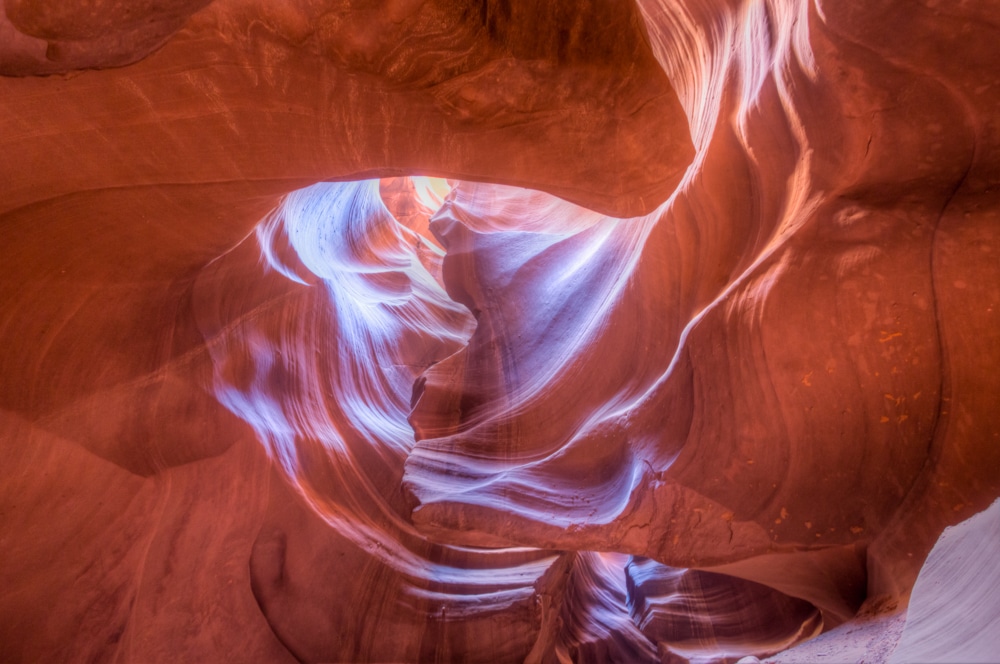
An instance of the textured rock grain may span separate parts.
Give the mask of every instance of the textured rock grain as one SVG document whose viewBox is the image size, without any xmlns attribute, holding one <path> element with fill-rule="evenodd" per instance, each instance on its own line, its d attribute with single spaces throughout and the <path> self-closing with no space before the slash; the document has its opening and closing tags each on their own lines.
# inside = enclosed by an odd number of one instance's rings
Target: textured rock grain
<svg viewBox="0 0 1000 664">
<path fill-rule="evenodd" d="M 912 611 L 895 657 L 948 659 L 956 625 L 989 627 L 997 608 L 972 591 L 945 600 L 940 578 L 958 590 L 996 547 L 983 512 L 1000 494 L 1000 225 L 999 13 L 991 1 L 595 0 L 568 2 L 425 0 L 172 0 L 165 2 L 9 0 L 0 3 L 0 484 L 0 661 L 201 661 L 725 661 L 768 656 L 822 630 L 838 653 L 886 659 L 899 639 L 880 617 Z M 993 647 L 965 638 L 971 659 Z"/>
</svg>

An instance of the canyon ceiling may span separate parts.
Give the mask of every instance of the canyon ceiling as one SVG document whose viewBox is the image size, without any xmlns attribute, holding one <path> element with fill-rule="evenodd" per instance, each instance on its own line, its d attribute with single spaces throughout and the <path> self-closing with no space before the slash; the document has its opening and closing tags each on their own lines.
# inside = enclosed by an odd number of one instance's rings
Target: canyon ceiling
<svg viewBox="0 0 1000 664">
<path fill-rule="evenodd" d="M 727 661 L 772 655 L 863 616 L 911 613 L 896 656 L 918 659 L 989 653 L 979 629 L 941 631 L 944 618 L 973 627 L 1000 622 L 1000 604 L 977 593 L 1000 552 L 1000 430 L 1000 6 L 989 0 L 286 0 L 0 0 L 0 661 Z"/>
</svg>

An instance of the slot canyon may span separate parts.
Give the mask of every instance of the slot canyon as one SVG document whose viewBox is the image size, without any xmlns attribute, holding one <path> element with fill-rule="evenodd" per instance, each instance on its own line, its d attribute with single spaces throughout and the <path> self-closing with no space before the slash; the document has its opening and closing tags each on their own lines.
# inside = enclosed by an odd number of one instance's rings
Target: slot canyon
<svg viewBox="0 0 1000 664">
<path fill-rule="evenodd" d="M 660 662 L 664 664 L 1000 662 L 1000 338 L 1000 3 L 984 0 L 0 0 L 0 662 Z"/>
</svg>

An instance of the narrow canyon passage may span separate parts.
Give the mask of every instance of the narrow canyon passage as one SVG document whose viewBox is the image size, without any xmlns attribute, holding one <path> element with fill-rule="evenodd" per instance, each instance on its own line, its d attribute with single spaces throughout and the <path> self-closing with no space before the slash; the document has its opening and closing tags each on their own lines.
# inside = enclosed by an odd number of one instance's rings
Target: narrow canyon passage
<svg viewBox="0 0 1000 664">
<path fill-rule="evenodd" d="M 991 1 L 674 0 L 539 2 L 512 0 L 183 0 L 133 4 L 0 0 L 0 571 L 0 661 L 642 661 L 657 662 L 816 661 L 996 661 L 998 603 L 976 583 L 995 577 L 1000 486 L 1000 94 L 1000 13 Z"/>
<path fill-rule="evenodd" d="M 823 619 L 812 604 L 740 579 L 631 559 L 613 549 L 559 551 L 523 547 L 534 538 L 529 527 L 498 545 L 484 528 L 485 543 L 447 545 L 448 535 L 429 539 L 411 524 L 412 497 L 404 493 L 404 465 L 428 440 L 416 441 L 410 419 L 427 434 L 489 430 L 476 458 L 451 460 L 448 472 L 424 477 L 410 469 L 406 482 L 420 498 L 425 486 L 452 493 L 459 479 L 474 485 L 457 489 L 476 505 L 543 522 L 557 511 L 531 512 L 512 498 L 491 493 L 480 460 L 496 475 L 542 466 L 565 454 L 558 433 L 581 428 L 580 409 L 549 404 L 548 431 L 496 434 L 491 428 L 554 392 L 602 332 L 615 331 L 621 296 L 645 242 L 659 215 L 638 219 L 607 218 L 539 192 L 495 185 L 398 178 L 321 184 L 289 194 L 243 243 L 210 263 L 196 281 L 192 303 L 215 366 L 214 391 L 220 402 L 254 429 L 256 437 L 327 531 L 318 541 L 293 533 L 269 510 L 249 561 L 254 595 L 279 639 L 299 660 L 334 661 L 358 656 L 383 661 L 409 661 L 446 649 L 446 657 L 479 661 L 516 660 L 546 654 L 577 660 L 657 661 L 657 651 L 711 659 L 775 653 L 822 630 Z M 591 519 L 614 520 L 649 461 L 635 457 L 604 468 L 610 484 L 554 482 L 536 485 L 575 508 L 576 524 Z M 380 639 L 367 627 L 345 634 L 342 626 L 353 607 L 382 597 L 398 599 L 382 609 L 379 622 L 405 626 L 406 638 Z M 578 384 L 569 404 L 611 397 L 582 411 L 590 415 L 625 408 L 621 380 Z M 446 396 L 439 372 L 463 376 L 477 391 Z M 309 587 L 317 573 L 339 579 L 325 593 Z M 632 373 L 638 394 L 654 380 Z M 484 359 L 469 361 L 481 345 L 491 348 Z M 504 307 L 521 307 L 520 316 L 503 315 Z M 525 339 L 527 358 L 510 340 Z M 502 334 L 492 329 L 498 320 L 508 323 Z M 531 389 L 514 382 L 520 373 Z"/>
</svg>

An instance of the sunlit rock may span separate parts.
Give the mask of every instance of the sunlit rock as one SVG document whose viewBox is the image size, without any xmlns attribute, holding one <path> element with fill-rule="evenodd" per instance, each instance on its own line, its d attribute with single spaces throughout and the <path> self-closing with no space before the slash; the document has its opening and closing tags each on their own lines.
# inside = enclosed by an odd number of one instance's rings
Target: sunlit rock
<svg viewBox="0 0 1000 664">
<path fill-rule="evenodd" d="M 995 593 L 1000 555 L 1000 503 L 995 502 L 990 508 L 945 531 L 932 550 L 914 586 L 906 625 L 899 644 L 890 661 L 895 663 L 919 660 L 927 662 L 989 662 L 995 660 L 1000 646 L 1000 614 Z"/>
<path fill-rule="evenodd" d="M 0 409 L 0 661 L 727 661 L 821 652 L 821 642 L 872 660 L 917 659 L 980 658 L 996 615 L 981 566 L 997 548 L 986 509 L 1000 494 L 998 194 L 1000 151 L 997 10 L 991 3 L 661 0 L 566 2 L 395 0 L 92 2 L 9 0 L 0 4 Z"/>
<path fill-rule="evenodd" d="M 647 559 L 634 559 L 627 566 L 631 612 L 636 623 L 645 635 L 670 657 L 699 661 L 734 660 L 744 657 L 770 655 L 819 633 L 823 626 L 819 611 L 814 606 L 775 591 L 768 587 L 725 575 L 667 567 Z"/>
</svg>

